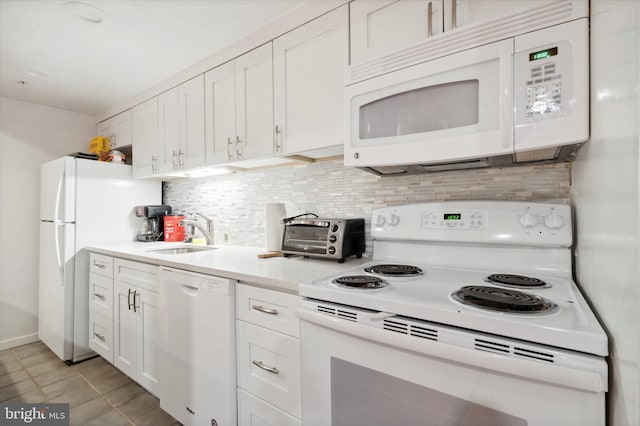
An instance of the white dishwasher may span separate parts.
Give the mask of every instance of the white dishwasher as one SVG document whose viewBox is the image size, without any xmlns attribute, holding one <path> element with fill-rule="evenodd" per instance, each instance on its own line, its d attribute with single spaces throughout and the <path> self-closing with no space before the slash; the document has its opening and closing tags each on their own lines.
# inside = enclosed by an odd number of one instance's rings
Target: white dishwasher
<svg viewBox="0 0 640 426">
<path fill-rule="evenodd" d="M 223 278 L 162 267 L 160 273 L 160 355 L 159 390 L 160 406 L 184 425 L 228 426 L 237 424 L 236 398 L 235 313 L 235 281 Z"/>
</svg>

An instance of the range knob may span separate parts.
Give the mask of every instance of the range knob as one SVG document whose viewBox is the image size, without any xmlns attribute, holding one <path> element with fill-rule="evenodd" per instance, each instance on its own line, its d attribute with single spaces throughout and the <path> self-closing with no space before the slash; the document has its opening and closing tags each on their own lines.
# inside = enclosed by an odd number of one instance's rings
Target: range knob
<svg viewBox="0 0 640 426">
<path fill-rule="evenodd" d="M 383 215 L 379 215 L 376 217 L 375 226 L 380 227 L 381 227 L 386 223 L 385 218 Z"/>
<path fill-rule="evenodd" d="M 398 225 L 398 224 L 400 220 L 399 216 L 393 213 L 392 212 L 389 218 L 389 225 L 394 226 Z"/>
<path fill-rule="evenodd" d="M 333 232 L 337 232 L 339 228 L 340 227 L 336 224 L 334 224 L 333 226 L 332 224 L 331 231 Z"/>
<path fill-rule="evenodd" d="M 558 215 L 555 211 L 556 210 L 552 210 L 551 214 L 549 216 L 545 217 L 544 223 L 549 229 L 556 230 L 562 228 L 564 225 L 564 220 L 562 216 Z"/>
<path fill-rule="evenodd" d="M 331 243 L 335 243 L 337 241 L 337 237 L 335 235 L 331 235 L 329 238 L 329 242 Z"/>
<path fill-rule="evenodd" d="M 335 247 L 331 246 L 328 249 L 328 253 L 332 255 L 336 253 L 336 251 Z"/>
<path fill-rule="evenodd" d="M 520 221 L 519 221 L 522 226 L 526 228 L 531 228 L 537 225 L 538 223 L 538 218 L 530 212 L 529 208 L 527 208 L 526 212 L 520 217 Z"/>
</svg>

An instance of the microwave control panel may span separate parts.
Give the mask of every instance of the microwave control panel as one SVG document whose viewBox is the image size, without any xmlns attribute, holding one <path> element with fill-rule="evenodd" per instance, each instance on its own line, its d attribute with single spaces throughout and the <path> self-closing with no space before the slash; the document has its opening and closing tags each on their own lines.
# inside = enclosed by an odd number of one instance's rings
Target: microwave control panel
<svg viewBox="0 0 640 426">
<path fill-rule="evenodd" d="M 519 118 L 532 119 L 543 119 L 555 114 L 570 113 L 569 109 L 572 101 L 572 83 L 570 79 L 572 74 L 572 47 L 568 40 L 520 52 L 515 55 L 515 82 L 517 87 L 516 96 L 517 109 L 521 114 Z"/>
</svg>

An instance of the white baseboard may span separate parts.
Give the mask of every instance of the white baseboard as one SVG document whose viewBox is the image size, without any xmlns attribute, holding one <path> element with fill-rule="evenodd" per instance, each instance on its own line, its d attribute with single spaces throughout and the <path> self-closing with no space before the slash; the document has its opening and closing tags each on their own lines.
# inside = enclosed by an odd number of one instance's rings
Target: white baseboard
<svg viewBox="0 0 640 426">
<path fill-rule="evenodd" d="M 39 341 L 38 333 L 34 333 L 16 338 L 0 341 L 0 351 L 27 344 L 32 343 Z"/>
</svg>

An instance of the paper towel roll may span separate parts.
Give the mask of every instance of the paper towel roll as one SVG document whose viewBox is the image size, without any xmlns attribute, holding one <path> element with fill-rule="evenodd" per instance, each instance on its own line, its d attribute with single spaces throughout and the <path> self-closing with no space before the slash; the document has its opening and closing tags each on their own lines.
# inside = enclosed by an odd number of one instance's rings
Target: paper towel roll
<svg viewBox="0 0 640 426">
<path fill-rule="evenodd" d="M 282 246 L 282 241 L 284 229 L 283 219 L 286 218 L 286 209 L 284 203 L 265 203 L 265 229 L 266 251 L 280 251 Z"/>
</svg>

